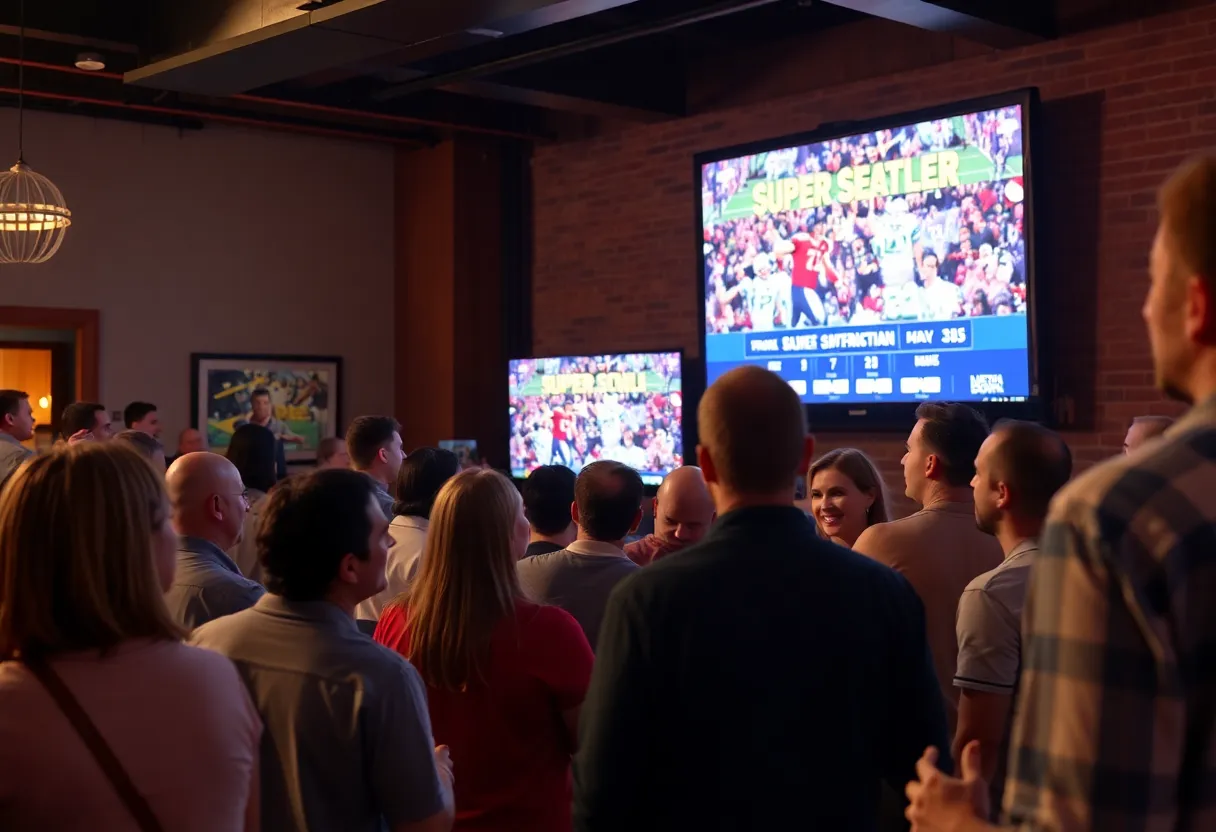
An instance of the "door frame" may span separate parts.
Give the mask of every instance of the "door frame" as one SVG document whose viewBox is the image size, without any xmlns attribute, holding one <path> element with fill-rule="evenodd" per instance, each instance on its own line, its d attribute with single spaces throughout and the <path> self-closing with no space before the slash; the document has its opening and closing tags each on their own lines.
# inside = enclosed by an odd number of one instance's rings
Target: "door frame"
<svg viewBox="0 0 1216 832">
<path fill-rule="evenodd" d="M 11 306 L 0 306 L 0 326 L 38 329 L 73 330 L 75 335 L 76 362 L 75 371 L 75 396 L 77 401 L 100 401 L 99 366 L 99 346 L 100 314 L 98 309 L 83 309 Z"/>
</svg>

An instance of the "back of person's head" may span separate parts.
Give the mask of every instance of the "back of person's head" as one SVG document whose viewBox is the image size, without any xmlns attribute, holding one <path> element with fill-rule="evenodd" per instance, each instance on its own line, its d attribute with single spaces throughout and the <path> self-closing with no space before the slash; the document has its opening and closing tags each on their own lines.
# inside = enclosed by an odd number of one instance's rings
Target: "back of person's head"
<svg viewBox="0 0 1216 832">
<path fill-rule="evenodd" d="M 614 461 L 600 460 L 585 466 L 577 477 L 575 485 L 575 500 L 578 527 L 591 539 L 610 542 L 622 540 L 636 528 L 641 516 L 641 503 L 644 496 L 644 487 L 639 474 L 628 466 Z"/>
<path fill-rule="evenodd" d="M 145 457 L 148 461 L 159 465 L 160 470 L 164 471 L 165 465 L 164 446 L 156 439 L 150 435 L 140 430 L 125 430 L 114 436 L 114 440 L 128 445 Z"/>
<path fill-rule="evenodd" d="M 941 477 L 948 486 L 961 488 L 968 486 L 975 474 L 975 460 L 989 431 L 985 418 L 970 406 L 957 403 L 937 403 L 925 402 L 916 409 L 916 418 L 923 423 L 921 437 L 929 451 L 937 457 L 942 467 Z"/>
<path fill-rule="evenodd" d="M 347 449 L 354 468 L 358 470 L 367 470 L 375 464 L 380 450 L 393 441 L 394 434 L 400 431 L 400 423 L 394 418 L 387 416 L 369 416 L 355 418 L 348 429 L 346 436 Z"/>
<path fill-rule="evenodd" d="M 325 437 L 319 442 L 317 450 L 317 465 L 320 467 L 330 467 L 335 457 L 345 450 L 345 441 L 344 437 Z"/>
<path fill-rule="evenodd" d="M 461 467 L 457 455 L 450 450 L 425 447 L 412 451 L 404 460 L 398 472 L 395 491 L 396 497 L 393 509 L 394 515 L 429 518 L 436 498 L 443 485 L 460 471 Z"/>
<path fill-rule="evenodd" d="M 1130 424 L 1123 443 L 1123 450 L 1125 454 L 1130 453 L 1147 443 L 1162 436 L 1173 424 L 1174 420 L 1168 416 L 1158 415 L 1136 416 Z"/>
<path fill-rule="evenodd" d="M 809 467 L 807 478 L 807 485 L 810 489 L 817 473 L 828 470 L 836 470 L 847 476 L 860 491 L 873 496 L 874 501 L 871 505 L 867 517 L 867 526 L 890 521 L 885 483 L 875 463 L 861 450 L 854 448 L 839 448 L 828 452 L 820 457 Z"/>
<path fill-rule="evenodd" d="M 290 600 L 302 602 L 324 600 L 335 581 L 342 561 L 349 554 L 362 559 L 368 558 L 372 523 L 369 513 L 369 501 L 373 493 L 371 480 L 357 472 L 339 469 L 325 469 L 287 478 L 277 485 L 266 500 L 257 545 L 259 561 L 262 566 L 267 590 Z"/>
<path fill-rule="evenodd" d="M 157 405 L 147 402 L 136 401 L 129 404 L 124 410 L 123 416 L 124 426 L 129 429 L 152 413 L 158 410 Z"/>
<path fill-rule="evenodd" d="M 512 613 L 517 599 L 523 597 L 515 565 L 527 546 L 527 534 L 520 535 L 522 502 L 516 487 L 506 477 L 490 469 L 471 469 L 453 476 L 440 490 L 432 511 L 425 547 L 418 574 L 406 594 L 393 603 L 406 605 L 410 630 L 409 658 L 429 685 L 446 690 L 458 690 L 482 680 L 494 625 Z"/>
<path fill-rule="evenodd" d="M 237 469 L 246 488 L 268 493 L 277 481 L 276 458 L 277 439 L 267 427 L 248 423 L 237 428 L 232 435 L 226 454 L 228 459 Z"/>
<path fill-rule="evenodd" d="M 0 660 L 34 660 L 69 651 L 106 650 L 132 639 L 180 639 L 183 635 L 171 617 L 161 597 L 173 580 L 175 539 L 168 527 L 168 507 L 161 479 L 138 453 L 123 443 L 79 443 L 34 458 L 11 477 L 0 495 Z"/>
<path fill-rule="evenodd" d="M 1207 282 L 1209 292 L 1216 292 L 1216 153 L 1210 153 L 1189 161 L 1181 166 L 1162 186 L 1159 196 L 1159 211 L 1162 230 L 1167 234 L 1169 244 L 1180 267 L 1190 274 L 1199 276 Z"/>
<path fill-rule="evenodd" d="M 105 408 L 102 404 L 89 402 L 76 402 L 67 406 L 62 414 L 61 425 L 61 432 L 66 438 L 82 431 L 92 431 L 96 424 L 96 412 L 104 412 Z"/>
<path fill-rule="evenodd" d="M 791 503 L 795 479 L 807 466 L 810 447 L 804 407 L 787 381 L 757 366 L 743 366 L 727 372 L 711 385 L 702 398 L 697 412 L 701 444 L 698 450 L 699 464 L 716 497 L 723 490 L 739 495 L 772 496 L 789 491 Z"/>
<path fill-rule="evenodd" d="M 1028 519 L 1042 520 L 1046 517 L 1052 497 L 1069 481 L 1072 474 L 1072 455 L 1067 443 L 1055 432 L 1037 423 L 1015 420 L 1002 420 L 995 425 L 990 480 L 1005 483 L 1013 496 L 1013 512 Z"/>
<path fill-rule="evenodd" d="M 571 507 L 575 499 L 576 473 L 566 466 L 550 465 L 537 467 L 529 475 L 520 488 L 526 516 L 532 529 L 541 535 L 556 536 L 567 530 L 572 522 Z"/>
</svg>

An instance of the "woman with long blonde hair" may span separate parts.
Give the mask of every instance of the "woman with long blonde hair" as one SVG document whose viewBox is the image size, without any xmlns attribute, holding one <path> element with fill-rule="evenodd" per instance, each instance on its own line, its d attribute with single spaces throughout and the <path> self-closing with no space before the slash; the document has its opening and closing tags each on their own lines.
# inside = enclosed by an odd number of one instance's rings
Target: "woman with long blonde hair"
<svg viewBox="0 0 1216 832">
<path fill-rule="evenodd" d="M 0 829 L 209 830 L 258 829 L 258 749 L 263 726 L 232 664 L 220 655 L 181 644 L 183 632 L 173 621 L 162 598 L 174 576 L 176 537 L 169 523 L 169 507 L 161 478 L 145 458 L 126 444 L 83 442 L 32 459 L 13 475 L 0 493 Z"/>
<path fill-rule="evenodd" d="M 876 466 L 864 452 L 854 448 L 839 448 L 824 454 L 811 465 L 807 476 L 808 494 L 812 515 L 822 536 L 844 546 L 851 548 L 863 531 L 871 525 L 887 522 L 889 518 L 886 492 L 882 478 Z"/>
<path fill-rule="evenodd" d="M 476 469 L 460 473 L 442 486 L 432 510 L 425 551 L 414 584 L 384 610 L 374 638 L 408 658 L 426 681 L 435 743 L 449 746 L 456 769 L 456 830 L 526 829 L 530 832 L 568 832 L 571 828 L 570 758 L 574 749 L 578 714 L 589 683 L 593 654 L 580 626 L 566 611 L 529 602 L 521 590 L 515 564 L 526 552 L 530 531 L 519 493 L 510 480 L 492 470 Z"/>
</svg>

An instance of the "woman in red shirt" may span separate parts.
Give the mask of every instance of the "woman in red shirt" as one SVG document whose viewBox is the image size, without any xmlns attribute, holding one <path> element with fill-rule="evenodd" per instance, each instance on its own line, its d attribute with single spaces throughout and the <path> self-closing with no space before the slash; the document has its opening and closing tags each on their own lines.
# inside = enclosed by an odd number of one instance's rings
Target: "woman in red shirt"
<svg viewBox="0 0 1216 832">
<path fill-rule="evenodd" d="M 527 830 L 531 832 L 568 832 L 571 828 L 570 758 L 574 750 L 578 715 L 590 681 L 593 653 L 579 624 L 562 609 L 534 604 L 523 596 L 515 566 L 528 547 L 529 527 L 519 493 L 510 481 L 493 470 L 475 469 L 461 473 L 445 484 L 435 500 L 420 570 L 409 590 L 383 610 L 374 638 L 408 658 L 428 684 L 429 707 L 436 744 L 450 746 L 455 774 L 456 830 Z"/>
</svg>

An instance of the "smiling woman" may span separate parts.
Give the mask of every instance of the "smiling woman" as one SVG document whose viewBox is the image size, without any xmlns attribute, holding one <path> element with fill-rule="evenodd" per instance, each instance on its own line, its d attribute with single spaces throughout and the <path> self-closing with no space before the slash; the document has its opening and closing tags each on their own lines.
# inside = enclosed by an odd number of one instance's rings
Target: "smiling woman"
<svg viewBox="0 0 1216 832">
<path fill-rule="evenodd" d="M 870 526 L 888 520 L 885 487 L 873 462 L 862 451 L 852 448 L 840 448 L 827 453 L 812 464 L 807 475 L 811 511 L 821 535 L 841 545 L 851 547 L 863 531 Z"/>
</svg>

